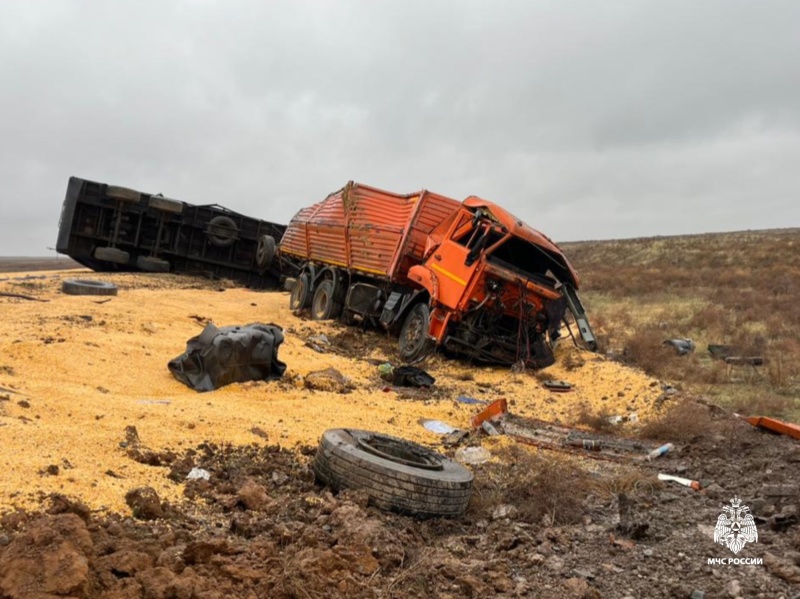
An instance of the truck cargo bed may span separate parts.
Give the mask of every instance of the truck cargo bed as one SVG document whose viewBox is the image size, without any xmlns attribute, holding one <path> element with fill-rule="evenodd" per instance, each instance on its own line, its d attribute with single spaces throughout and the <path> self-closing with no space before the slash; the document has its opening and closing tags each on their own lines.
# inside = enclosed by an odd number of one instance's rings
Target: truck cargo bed
<svg viewBox="0 0 800 599">
<path fill-rule="evenodd" d="M 405 280 L 408 267 L 422 260 L 428 233 L 458 210 L 460 203 L 453 199 L 424 190 L 413 194 L 401 195 L 360 184 L 350 182 L 345 187 L 330 195 L 323 201 L 301 210 L 290 222 L 280 246 L 281 253 L 310 261 L 317 261 L 400 282 Z"/>
</svg>

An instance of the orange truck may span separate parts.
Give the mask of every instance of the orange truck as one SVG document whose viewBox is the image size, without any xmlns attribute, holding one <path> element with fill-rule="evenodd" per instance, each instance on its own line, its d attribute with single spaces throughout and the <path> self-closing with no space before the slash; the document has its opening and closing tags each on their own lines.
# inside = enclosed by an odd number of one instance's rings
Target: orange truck
<svg viewBox="0 0 800 599">
<path fill-rule="evenodd" d="M 552 348 L 570 311 L 584 344 L 595 350 L 596 341 L 576 291 L 579 285 L 578 275 L 555 243 L 496 204 L 472 195 L 462 202 L 424 190 L 402 195 L 352 182 L 315 205 L 302 209 L 293 217 L 280 243 L 278 253 L 283 273 L 297 273 L 290 291 L 291 310 L 309 309 L 314 320 L 341 318 L 345 321 L 376 324 L 399 336 L 400 357 L 410 363 L 437 347 L 484 363 L 517 364 L 542 368 L 554 362 Z"/>
</svg>

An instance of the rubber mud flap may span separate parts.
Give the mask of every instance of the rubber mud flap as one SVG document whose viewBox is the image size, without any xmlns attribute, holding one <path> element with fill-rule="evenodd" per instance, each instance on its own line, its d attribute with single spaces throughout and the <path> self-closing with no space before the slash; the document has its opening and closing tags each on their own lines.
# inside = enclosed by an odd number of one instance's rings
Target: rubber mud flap
<svg viewBox="0 0 800 599">
<path fill-rule="evenodd" d="M 282 328 L 272 324 L 254 323 L 241 326 L 230 326 L 218 328 L 212 323 L 208 323 L 201 334 L 188 340 L 185 352 L 168 363 L 168 368 L 175 378 L 189 387 L 199 392 L 211 391 L 232 383 L 259 380 L 269 381 L 281 378 L 286 370 L 286 364 L 279 360 L 278 350 L 284 339 Z"/>
<path fill-rule="evenodd" d="M 117 295 L 118 291 L 117 286 L 112 283 L 101 281 L 82 279 L 67 279 L 62 282 L 62 292 L 66 294 L 75 295 L 88 295 L 111 296 Z"/>
<path fill-rule="evenodd" d="M 169 272 L 170 268 L 170 264 L 168 261 L 158 258 L 147 256 L 139 256 L 137 259 L 137 267 L 144 271 L 151 272 Z"/>
<path fill-rule="evenodd" d="M 141 196 L 140 192 L 129 188 L 118 186 L 108 185 L 106 191 L 106 196 L 112 199 L 127 202 L 138 202 Z"/>
<path fill-rule="evenodd" d="M 460 464 L 418 444 L 379 433 L 348 429 L 329 429 L 322 435 L 313 466 L 316 478 L 336 490 L 347 488 L 366 490 L 372 504 L 380 508 L 422 517 L 459 517 L 466 511 L 470 499 L 473 479 L 472 473 Z"/>
<path fill-rule="evenodd" d="M 128 264 L 130 259 L 129 253 L 123 250 L 117 248 L 107 247 L 100 247 L 95 249 L 94 254 L 93 254 L 96 259 L 117 264 Z"/>
</svg>

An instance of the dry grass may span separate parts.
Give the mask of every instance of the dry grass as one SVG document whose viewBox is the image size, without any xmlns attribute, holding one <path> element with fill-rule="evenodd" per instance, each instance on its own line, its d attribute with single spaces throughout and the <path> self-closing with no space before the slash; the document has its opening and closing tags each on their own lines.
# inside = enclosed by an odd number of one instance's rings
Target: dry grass
<svg viewBox="0 0 800 599">
<path fill-rule="evenodd" d="M 688 400 L 684 400 L 670 406 L 659 418 L 649 421 L 639 429 L 639 435 L 644 438 L 661 441 L 666 440 L 676 442 L 687 442 L 708 435 L 714 426 L 713 419 L 707 407 Z"/>
<path fill-rule="evenodd" d="M 602 348 L 658 378 L 710 396 L 722 404 L 746 406 L 793 418 L 800 418 L 800 335 L 800 251 L 800 229 L 562 244 L 563 248 L 583 277 L 582 295 Z M 734 346 L 736 355 L 765 357 L 767 363 L 755 371 L 749 367 L 730 367 L 722 361 L 713 359 L 706 349 L 710 343 Z M 662 342 L 671 338 L 692 338 L 698 346 L 694 354 L 679 356 Z"/>
<path fill-rule="evenodd" d="M 616 425 L 611 422 L 612 414 L 606 407 L 599 410 L 593 410 L 589 403 L 583 403 L 580 407 L 576 421 L 578 425 L 584 426 L 596 431 L 606 432 L 614 429 Z"/>
<path fill-rule="evenodd" d="M 492 518 L 497 508 L 503 505 L 512 505 L 518 510 L 514 518 L 519 521 L 537 524 L 556 525 L 579 522 L 585 513 L 585 502 L 591 491 L 591 480 L 587 472 L 566 457 L 545 455 L 517 446 L 510 446 L 498 452 L 501 463 L 491 463 L 491 469 L 476 478 L 476 485 L 470 504 L 470 512 L 477 517 Z"/>
</svg>

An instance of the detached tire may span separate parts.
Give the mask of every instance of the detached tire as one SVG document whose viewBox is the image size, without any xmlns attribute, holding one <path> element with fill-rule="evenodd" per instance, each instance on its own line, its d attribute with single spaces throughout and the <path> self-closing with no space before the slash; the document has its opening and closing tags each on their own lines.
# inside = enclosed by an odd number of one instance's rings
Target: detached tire
<svg viewBox="0 0 800 599">
<path fill-rule="evenodd" d="M 108 185 L 106 191 L 106 196 L 109 198 L 125 202 L 139 202 L 141 195 L 139 191 L 124 187 L 111 185 Z"/>
<path fill-rule="evenodd" d="M 311 316 L 313 320 L 328 320 L 337 318 L 342 313 L 343 307 L 343 303 L 336 299 L 333 281 L 328 278 L 320 283 L 314 293 L 311 310 Z"/>
<path fill-rule="evenodd" d="M 309 291 L 310 283 L 310 277 L 306 272 L 296 278 L 290 294 L 290 310 L 296 311 L 308 308 L 311 302 L 311 295 Z"/>
<path fill-rule="evenodd" d="M 418 303 L 410 309 L 402 325 L 399 338 L 399 353 L 402 360 L 406 362 L 412 362 L 431 353 L 434 346 L 428 335 L 430 323 L 430 312 L 428 306 L 423 303 Z"/>
<path fill-rule="evenodd" d="M 316 478 L 336 490 L 348 488 L 366 490 L 371 503 L 379 508 L 424 517 L 458 517 L 464 513 L 470 499 L 473 477 L 471 472 L 459 464 L 418 444 L 383 434 L 351 429 L 329 429 L 322 435 L 313 466 Z"/>
<path fill-rule="evenodd" d="M 118 291 L 117 286 L 112 283 L 102 281 L 79 279 L 67 279 L 62 282 L 62 292 L 66 294 L 75 295 L 86 295 L 113 296 L 117 295 Z"/>
</svg>

